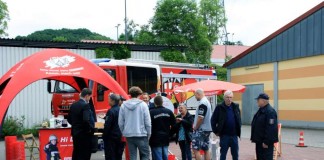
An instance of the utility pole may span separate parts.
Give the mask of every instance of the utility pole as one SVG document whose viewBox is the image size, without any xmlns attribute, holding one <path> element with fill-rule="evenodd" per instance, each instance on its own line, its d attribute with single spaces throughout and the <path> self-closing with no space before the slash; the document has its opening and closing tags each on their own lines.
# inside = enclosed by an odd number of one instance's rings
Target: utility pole
<svg viewBox="0 0 324 160">
<path fill-rule="evenodd" d="M 118 43 L 119 39 L 118 41 L 119 35 L 119 31 L 118 31 L 120 24 L 118 24 L 115 26 L 117 30 L 117 38 L 116 40 Z"/>
<path fill-rule="evenodd" d="M 225 36 L 225 63 L 228 56 L 227 51 L 228 38 L 228 34 L 231 34 L 227 32 L 226 25 L 226 21 L 223 27 L 223 32 Z M 222 0 L 219 2 L 221 7 L 223 7 L 224 11 L 224 17 L 226 17 L 225 8 L 225 0 Z"/>
<path fill-rule="evenodd" d="M 126 1 L 128 0 L 125 0 L 125 44 L 127 44 L 128 37 L 127 32 L 127 26 L 128 28 L 127 23 L 127 5 Z"/>
</svg>

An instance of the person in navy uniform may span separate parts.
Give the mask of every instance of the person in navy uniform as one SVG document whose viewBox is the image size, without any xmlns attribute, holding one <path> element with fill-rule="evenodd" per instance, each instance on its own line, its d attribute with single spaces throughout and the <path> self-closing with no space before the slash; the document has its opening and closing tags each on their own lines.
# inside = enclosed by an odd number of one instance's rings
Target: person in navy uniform
<svg viewBox="0 0 324 160">
<path fill-rule="evenodd" d="M 256 144 L 256 150 L 257 160 L 272 160 L 273 158 L 274 143 L 278 142 L 278 133 L 277 114 L 273 107 L 269 104 L 269 97 L 266 93 L 262 93 L 256 98 L 259 109 L 255 115 L 254 116 L 251 127 L 251 141 Z"/>
<path fill-rule="evenodd" d="M 125 142 L 122 141 L 122 134 L 118 125 L 118 120 L 120 107 L 119 105 L 122 97 L 116 94 L 111 94 L 109 97 L 109 104 L 111 107 L 107 112 L 105 119 L 104 129 L 103 138 L 104 142 L 105 158 L 107 160 L 120 160 L 122 159 L 122 155 L 125 147 Z"/>
</svg>

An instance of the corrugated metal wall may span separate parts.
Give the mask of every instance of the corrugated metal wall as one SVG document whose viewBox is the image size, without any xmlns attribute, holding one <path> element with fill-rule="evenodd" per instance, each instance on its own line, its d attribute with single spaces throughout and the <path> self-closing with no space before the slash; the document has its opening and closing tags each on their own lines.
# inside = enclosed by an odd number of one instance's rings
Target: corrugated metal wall
<svg viewBox="0 0 324 160">
<path fill-rule="evenodd" d="M 235 68 L 254 65 L 261 64 L 278 61 L 282 61 L 292 59 L 318 55 L 324 54 L 324 7 L 295 25 L 277 36 L 261 46 L 240 59 L 229 66 L 228 68 Z"/>
<path fill-rule="evenodd" d="M 36 82 L 29 85 L 17 95 L 10 105 L 9 110 L 8 108 L 7 116 L 13 116 L 17 117 L 24 116 L 26 117 L 25 124 L 26 126 L 30 127 L 36 124 L 40 123 L 45 119 L 47 119 L 51 117 L 50 109 L 51 95 L 47 93 L 47 81 L 41 80 Z M 0 46 L 0 77 L 6 73 L 12 66 L 26 57 L 31 55 L 36 52 L 44 49 L 40 48 L 34 48 L 12 47 L 4 47 Z M 95 54 L 93 50 L 67 49 L 70 51 L 77 53 L 86 58 L 89 59 L 95 58 Z"/>
<path fill-rule="evenodd" d="M 163 59 L 160 55 L 160 52 L 150 52 L 136 51 L 132 51 L 131 54 L 131 58 L 134 59 L 141 59 L 148 60 L 163 61 Z"/>
</svg>

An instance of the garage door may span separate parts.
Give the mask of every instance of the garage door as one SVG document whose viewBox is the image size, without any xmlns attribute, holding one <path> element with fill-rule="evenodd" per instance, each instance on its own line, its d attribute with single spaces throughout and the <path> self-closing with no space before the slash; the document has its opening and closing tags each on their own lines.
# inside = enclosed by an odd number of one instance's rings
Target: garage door
<svg viewBox="0 0 324 160">
<path fill-rule="evenodd" d="M 242 96 L 242 123 L 245 124 L 251 124 L 254 114 L 257 112 L 258 108 L 255 98 L 261 93 L 264 92 L 264 85 L 262 84 L 257 84 L 255 85 L 246 85 L 246 89 Z"/>
</svg>

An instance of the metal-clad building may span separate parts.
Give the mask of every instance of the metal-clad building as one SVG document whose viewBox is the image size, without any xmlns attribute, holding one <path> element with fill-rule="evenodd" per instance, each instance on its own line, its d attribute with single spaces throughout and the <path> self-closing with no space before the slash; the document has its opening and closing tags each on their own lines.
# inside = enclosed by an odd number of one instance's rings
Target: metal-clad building
<svg viewBox="0 0 324 160">
<path fill-rule="evenodd" d="M 36 52 L 37 52 L 46 48 L 59 48 L 66 49 L 75 53 L 77 53 L 86 58 L 91 59 L 95 58 L 95 54 L 94 49 L 98 47 L 108 47 L 115 44 L 86 43 L 82 42 L 50 42 L 30 41 L 11 39 L 0 39 L 0 77 L 6 73 L 10 68 L 20 61 Z M 7 116 L 12 116 L 16 117 L 25 116 L 25 125 L 29 127 L 40 123 L 44 120 L 50 118 L 51 114 L 50 110 L 51 94 L 48 93 L 46 87 L 48 82 L 44 80 L 40 80 L 28 86 L 17 95 L 10 105 L 9 110 L 8 108 Z M 148 60 L 164 60 L 160 58 L 160 51 L 167 48 L 169 46 L 147 45 L 142 45 L 130 44 L 131 54 L 131 58 L 141 59 Z M 177 49 L 183 50 L 185 47 L 180 47 Z"/>
<path fill-rule="evenodd" d="M 307 12 L 275 32 L 239 55 L 228 62 L 224 66 L 228 68 L 228 77 L 229 81 L 246 85 L 247 88 L 245 93 L 241 95 L 237 94 L 235 100 L 241 103 L 243 123 L 250 124 L 253 115 L 257 109 L 254 98 L 261 92 L 265 92 L 269 94 L 271 98 L 271 103 L 278 112 L 280 122 L 285 126 L 313 128 L 324 128 L 324 61 L 324 1 Z"/>
<path fill-rule="evenodd" d="M 140 59 L 149 60 L 160 61 L 164 61 L 162 57 L 160 56 L 160 52 L 156 52 L 152 51 L 153 52 L 149 51 L 147 52 L 137 51 L 132 51 L 131 54 L 131 58 L 134 59 Z"/>
</svg>

